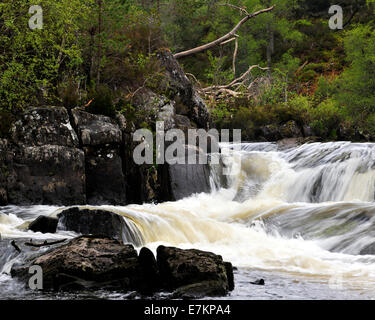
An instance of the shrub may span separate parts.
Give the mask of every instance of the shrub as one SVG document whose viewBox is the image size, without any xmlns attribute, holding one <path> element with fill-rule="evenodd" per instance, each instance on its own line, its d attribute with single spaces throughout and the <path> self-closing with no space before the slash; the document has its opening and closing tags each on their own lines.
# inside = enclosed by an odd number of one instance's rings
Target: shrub
<svg viewBox="0 0 375 320">
<path fill-rule="evenodd" d="M 116 111 L 113 101 L 113 95 L 112 91 L 108 86 L 104 85 L 100 85 L 95 89 L 89 90 L 89 97 L 92 101 L 86 110 L 91 113 L 105 115 L 111 117 L 115 117 Z"/>
</svg>

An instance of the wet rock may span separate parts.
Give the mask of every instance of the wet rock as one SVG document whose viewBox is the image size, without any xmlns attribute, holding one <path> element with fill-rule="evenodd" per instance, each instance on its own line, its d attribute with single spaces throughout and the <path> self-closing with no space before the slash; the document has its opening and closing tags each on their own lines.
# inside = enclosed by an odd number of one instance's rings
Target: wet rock
<svg viewBox="0 0 375 320">
<path fill-rule="evenodd" d="M 186 76 L 176 59 L 174 58 L 172 53 L 167 50 L 164 50 L 158 53 L 158 57 L 166 72 L 165 87 L 170 93 L 170 98 L 174 100 L 179 104 L 183 104 L 187 108 L 189 117 L 191 119 L 201 128 L 209 128 L 210 116 L 207 107 L 199 95 L 191 82 Z"/>
<path fill-rule="evenodd" d="M 145 295 L 150 295 L 154 293 L 160 289 L 160 283 L 158 267 L 154 254 L 149 249 L 144 247 L 140 250 L 139 255 L 139 273 L 142 280 L 139 284 L 138 291 Z"/>
<path fill-rule="evenodd" d="M 126 190 L 125 179 L 123 171 L 123 164 L 120 155 L 120 151 L 119 147 L 107 147 L 84 147 L 85 157 L 86 188 L 87 202 L 88 204 L 99 205 L 105 204 L 118 205 L 126 205 Z"/>
<path fill-rule="evenodd" d="M 54 107 L 44 107 L 32 109 L 24 113 L 14 124 L 11 130 L 12 134 L 12 138 L 15 143 L 30 146 L 57 145 L 69 147 L 78 147 L 78 138 L 69 121 L 69 116 L 67 110 L 62 107 Z"/>
<path fill-rule="evenodd" d="M 226 273 L 228 281 L 228 287 L 229 291 L 233 291 L 235 287 L 234 280 L 234 275 L 233 270 L 235 270 L 235 269 L 230 262 L 224 262 L 224 265 L 226 269 Z"/>
<path fill-rule="evenodd" d="M 38 218 L 31 222 L 28 228 L 30 230 L 34 232 L 49 233 L 55 233 L 57 228 L 58 220 L 59 219 L 51 217 L 43 216 L 39 216 Z"/>
<path fill-rule="evenodd" d="M 24 251 L 20 254 L 9 246 L 9 242 L 4 242 L 7 246 L 2 247 L 3 242 L 0 242 L 0 252 L 5 252 L 6 260 L 0 258 L 0 265 L 17 254 L 23 257 L 10 269 L 10 274 L 27 285 L 30 277 L 29 266 L 38 265 L 43 269 L 43 290 L 66 290 L 70 291 L 91 290 L 113 290 L 136 291 L 142 295 L 150 295 L 167 290 L 176 298 L 201 298 L 207 296 L 225 296 L 234 286 L 228 283 L 228 279 L 232 276 L 227 273 L 232 271 L 231 265 L 223 262 L 221 257 L 209 252 L 205 252 L 197 250 L 186 250 L 162 246 L 158 248 L 158 257 L 157 262 L 151 250 L 142 247 L 138 257 L 137 252 L 132 245 L 125 245 L 117 240 L 102 236 L 93 236 L 85 235 L 73 239 L 66 243 L 53 246 L 49 249 L 39 247 L 39 252 Z"/>
<path fill-rule="evenodd" d="M 82 204 L 86 202 L 85 191 L 84 153 L 81 150 L 64 146 L 52 145 L 46 145 L 42 146 L 20 146 L 14 149 L 12 162 L 8 167 L 7 185 L 8 191 L 8 202 L 14 204 L 48 204 L 61 205 Z"/>
<path fill-rule="evenodd" d="M 259 279 L 253 282 L 250 282 L 251 284 L 256 285 L 265 285 L 265 283 L 264 279 Z"/>
<path fill-rule="evenodd" d="M 184 250 L 172 247 L 159 246 L 157 250 L 157 261 L 161 279 L 164 289 L 172 291 L 177 289 L 177 295 L 192 295 L 200 296 L 204 295 L 215 296 L 222 296 L 229 292 L 230 285 L 228 279 L 226 267 L 221 257 L 212 253 L 193 249 L 189 250 Z"/>
<path fill-rule="evenodd" d="M 194 146 L 185 145 L 185 164 L 167 164 L 163 165 L 163 182 L 162 186 L 164 189 L 164 193 L 166 196 L 166 200 L 178 200 L 192 195 L 192 194 L 205 192 L 206 193 L 210 192 L 210 182 L 209 178 L 210 174 L 210 169 L 208 164 L 199 164 L 199 159 L 197 158 L 201 155 L 202 157 L 207 159 L 207 155 Z M 197 157 L 196 164 L 188 164 L 188 158 L 189 154 L 193 154 Z"/>
<path fill-rule="evenodd" d="M 96 238 L 84 236 L 73 239 L 68 243 L 46 253 L 38 257 L 29 264 L 25 265 L 14 265 L 11 271 L 11 275 L 25 281 L 29 278 L 28 270 L 29 265 L 39 265 L 43 271 L 43 290 L 65 290 L 74 291 L 86 289 L 112 289 L 131 290 L 136 287 L 139 280 L 137 271 L 138 267 L 138 260 L 137 253 L 132 245 L 124 245 L 117 240 L 106 238 Z"/>
<path fill-rule="evenodd" d="M 73 207 L 60 212 L 58 215 L 59 220 L 57 229 L 62 230 L 73 231 L 82 234 L 100 235 L 132 243 L 138 246 L 142 244 L 143 240 L 139 232 L 130 221 L 127 223 L 122 216 L 109 211 L 92 209 L 88 209 Z"/>
<path fill-rule="evenodd" d="M 72 110 L 73 119 L 78 130 L 78 134 L 83 146 L 94 146 L 110 144 L 120 144 L 122 141 L 122 133 L 117 123 L 117 121 L 103 115 L 97 115 L 86 112 L 77 108 Z"/>
</svg>

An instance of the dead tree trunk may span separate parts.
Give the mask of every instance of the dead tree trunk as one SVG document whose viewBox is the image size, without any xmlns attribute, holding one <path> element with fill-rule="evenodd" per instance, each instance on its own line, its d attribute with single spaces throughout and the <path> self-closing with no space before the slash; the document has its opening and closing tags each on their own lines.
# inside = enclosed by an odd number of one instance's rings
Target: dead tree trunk
<svg viewBox="0 0 375 320">
<path fill-rule="evenodd" d="M 255 17 L 260 14 L 272 11 L 274 9 L 275 5 L 269 8 L 258 11 L 251 14 L 248 13 L 244 8 L 240 8 L 232 5 L 228 5 L 230 6 L 238 9 L 245 13 L 246 16 L 228 33 L 221 37 L 209 43 L 192 49 L 175 54 L 174 57 L 177 59 L 184 57 L 204 51 L 221 44 L 221 43 L 230 39 L 234 37 L 239 28 L 250 19 Z"/>
</svg>

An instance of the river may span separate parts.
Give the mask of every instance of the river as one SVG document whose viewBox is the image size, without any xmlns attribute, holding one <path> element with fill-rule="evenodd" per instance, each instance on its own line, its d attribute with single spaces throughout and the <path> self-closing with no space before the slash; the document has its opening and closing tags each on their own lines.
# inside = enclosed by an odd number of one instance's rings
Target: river
<svg viewBox="0 0 375 320">
<path fill-rule="evenodd" d="M 154 252 L 160 244 L 211 251 L 218 254 L 238 268 L 235 272 L 236 289 L 225 299 L 372 299 L 375 295 L 375 254 L 375 230 L 375 144 L 367 143 L 332 142 L 328 143 L 315 143 L 283 148 L 273 143 L 242 143 L 240 151 L 227 152 L 222 159 L 231 171 L 226 189 L 217 185 L 214 169 L 211 177 L 213 188 L 211 194 L 197 194 L 179 201 L 154 204 L 119 206 L 99 206 L 124 216 L 133 233 Z M 70 232 L 60 232 L 56 234 L 44 234 L 25 231 L 25 226 L 39 215 L 56 215 L 62 208 L 47 206 L 37 206 L 23 207 L 9 206 L 0 208 L 0 232 L 3 239 L 59 239 L 76 236 Z M 59 299 L 82 298 L 127 299 L 127 294 L 103 292 L 73 294 L 41 294 L 24 289 L 7 275 L 14 260 L 12 256 L 4 254 L 0 259 L 0 299 Z M 249 283 L 260 278 L 265 279 L 265 286 L 257 286 Z"/>
</svg>

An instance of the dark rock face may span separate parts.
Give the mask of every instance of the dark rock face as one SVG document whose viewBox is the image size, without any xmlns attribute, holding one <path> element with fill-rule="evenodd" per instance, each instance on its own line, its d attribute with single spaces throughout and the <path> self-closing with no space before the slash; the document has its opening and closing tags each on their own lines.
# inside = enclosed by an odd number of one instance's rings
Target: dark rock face
<svg viewBox="0 0 375 320">
<path fill-rule="evenodd" d="M 198 298 L 206 296 L 223 296 L 235 287 L 229 279 L 233 279 L 233 271 L 230 263 L 224 263 L 221 257 L 209 252 L 205 252 L 197 250 L 184 250 L 176 248 L 160 246 L 157 250 L 158 256 L 156 260 L 152 252 L 146 248 L 142 248 L 139 255 L 132 245 L 125 245 L 116 240 L 104 237 L 81 236 L 67 243 L 27 259 L 25 263 L 12 265 L 11 275 L 27 284 L 30 276 L 28 272 L 31 265 L 39 265 L 43 271 L 43 290 L 65 290 L 76 291 L 86 289 L 135 290 L 145 295 L 151 295 L 156 292 L 164 290 L 170 292 L 174 291 L 172 296 L 180 298 Z"/>
<path fill-rule="evenodd" d="M 9 203 L 20 204 L 55 204 L 59 205 L 80 204 L 85 203 L 85 188 L 84 155 L 82 151 L 78 149 L 63 146 L 51 145 L 45 145 L 38 147 L 27 147 L 21 146 L 15 150 L 10 172 L 7 178 L 8 198 Z"/>
<path fill-rule="evenodd" d="M 209 128 L 210 116 L 207 107 L 193 86 L 190 80 L 186 76 L 178 62 L 173 56 L 171 52 L 165 50 L 157 54 L 162 64 L 166 71 L 166 81 L 169 82 L 165 84 L 171 92 L 172 99 L 176 100 L 177 104 L 181 103 L 187 107 L 189 117 L 202 128 Z"/>
<path fill-rule="evenodd" d="M 30 224 L 28 228 L 30 230 L 34 232 L 49 233 L 55 233 L 57 228 L 58 220 L 58 219 L 50 217 L 42 216 L 40 216 L 32 222 Z"/>
<path fill-rule="evenodd" d="M 145 247 L 140 250 L 139 255 L 139 269 L 140 279 L 142 279 L 139 284 L 139 292 L 146 295 L 150 295 L 158 291 L 161 285 L 159 276 L 159 272 L 157 262 L 152 251 Z"/>
<path fill-rule="evenodd" d="M 70 147 L 78 147 L 78 138 L 69 121 L 69 116 L 67 110 L 62 107 L 46 107 L 44 108 L 38 108 L 25 112 L 19 120 L 15 122 L 14 126 L 12 128 L 12 139 L 20 144 L 31 146 L 56 145 Z"/>
<path fill-rule="evenodd" d="M 164 287 L 168 290 L 173 290 L 177 289 L 177 295 L 181 296 L 185 295 L 189 297 L 194 296 L 198 297 L 206 295 L 215 296 L 225 295 L 233 285 L 228 281 L 227 270 L 230 272 L 230 268 L 224 264 L 222 257 L 211 253 L 193 249 L 191 250 L 184 250 L 172 247 L 159 246 L 157 250 L 157 259 L 161 280 Z"/>
<path fill-rule="evenodd" d="M 3 178 L 0 178 L 0 189 L 4 189 L 1 193 L 7 197 L 7 202 L 15 204 L 56 204 L 60 205 L 79 204 L 86 202 L 85 191 L 84 155 L 78 148 L 78 139 L 69 122 L 69 117 L 66 109 L 57 107 L 33 109 L 24 113 L 19 120 L 15 122 L 12 128 L 12 143 L 4 142 L 0 144 L 1 153 L 0 160 L 0 166 L 3 172 Z"/>
<path fill-rule="evenodd" d="M 143 240 L 139 232 L 127 224 L 122 216 L 109 211 L 101 210 L 82 209 L 77 207 L 73 207 L 65 210 L 58 214 L 59 221 L 57 229 L 62 230 L 73 231 L 82 234 L 101 235 L 120 240 L 124 242 L 130 242 L 138 246 L 142 244 Z"/>
<path fill-rule="evenodd" d="M 126 204 L 126 192 L 125 179 L 122 168 L 122 160 L 119 154 L 120 152 L 119 147 L 104 147 L 100 148 L 84 147 L 85 155 L 86 188 L 87 198 L 87 203 L 92 204 L 108 204 L 119 205 Z"/>
<path fill-rule="evenodd" d="M 169 199 L 165 200 L 178 200 L 190 196 L 195 193 L 210 192 L 210 184 L 209 180 L 210 172 L 209 164 L 199 164 L 197 158 L 197 164 L 188 164 L 188 155 L 191 154 L 198 156 L 202 153 L 196 146 L 185 145 L 186 154 L 185 164 L 167 164 L 163 165 L 163 173 L 165 193 Z M 207 157 L 204 153 L 202 157 Z"/>
<path fill-rule="evenodd" d="M 78 134 L 83 146 L 94 146 L 110 144 L 120 144 L 122 141 L 122 133 L 116 121 L 106 116 L 100 115 L 96 115 L 85 112 L 78 109 L 73 109 L 72 112 L 75 124 L 78 130 Z"/>
<path fill-rule="evenodd" d="M 32 263 L 32 265 L 39 265 L 43 271 L 43 290 L 77 290 L 89 288 L 117 288 L 127 290 L 132 290 L 138 281 L 137 275 L 138 263 L 137 253 L 132 245 L 123 245 L 117 240 L 105 238 L 78 237 L 68 243 L 37 258 Z M 28 266 L 14 266 L 11 271 L 11 275 L 22 279 L 27 277 Z"/>
<path fill-rule="evenodd" d="M 92 204 L 110 204 L 117 205 L 126 204 L 126 190 L 124 173 L 122 160 L 120 156 L 120 146 L 122 142 L 122 132 L 117 121 L 111 119 L 105 116 L 90 114 L 75 108 L 72 113 L 83 147 L 85 155 L 85 166 L 87 203 Z M 124 119 L 120 118 L 122 125 L 126 126 Z"/>
</svg>

